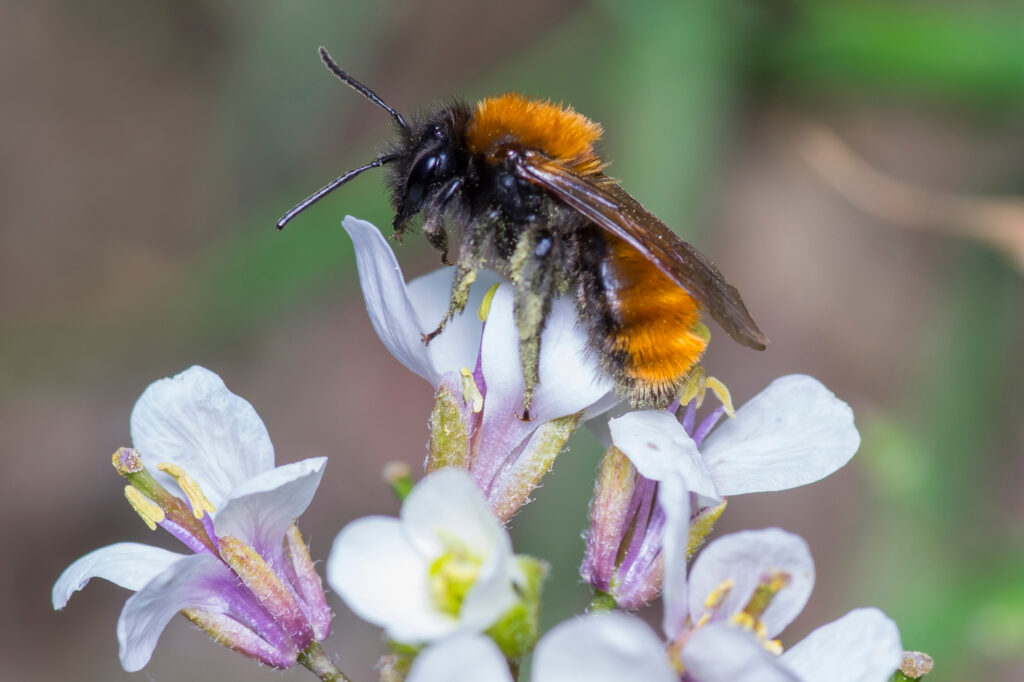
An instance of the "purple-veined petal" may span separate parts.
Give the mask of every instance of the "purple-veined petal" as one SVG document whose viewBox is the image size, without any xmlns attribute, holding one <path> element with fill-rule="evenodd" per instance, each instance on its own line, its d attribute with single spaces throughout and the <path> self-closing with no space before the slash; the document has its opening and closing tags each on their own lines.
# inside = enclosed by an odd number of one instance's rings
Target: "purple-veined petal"
<svg viewBox="0 0 1024 682">
<path fill-rule="evenodd" d="M 721 500 L 711 475 L 704 463 L 695 443 L 672 414 L 664 410 L 646 410 L 631 412 L 608 422 L 613 444 L 626 454 L 643 477 L 661 481 L 673 473 L 681 475 L 690 491 L 697 494 L 702 505 L 715 504 Z"/>
<path fill-rule="evenodd" d="M 663 591 L 663 629 L 669 640 L 675 640 L 684 630 L 688 613 L 688 595 L 686 566 L 690 519 L 690 494 L 682 477 L 675 473 L 662 480 L 659 486 L 658 501 L 665 515 L 665 525 L 662 554 L 664 564 Z"/>
<path fill-rule="evenodd" d="M 283 548 L 283 539 L 288 528 L 307 508 L 320 482 L 327 459 L 322 457 L 308 459 L 275 468 L 246 481 L 231 491 L 223 506 L 215 515 L 215 531 L 218 536 L 232 535 L 253 547 L 266 558 L 280 556 Z"/>
<path fill-rule="evenodd" d="M 788 375 L 777 379 L 737 411 L 736 417 L 721 424 L 703 443 L 701 452 L 721 494 L 725 496 L 756 492 L 782 490 L 811 483 L 827 476 L 845 465 L 858 449 L 860 440 L 850 407 L 814 378 L 806 375 Z"/>
<path fill-rule="evenodd" d="M 711 623 L 696 630 L 687 642 L 681 653 L 682 662 L 691 678 L 700 682 L 800 682 L 800 678 L 783 667 L 777 658 L 763 647 L 752 634 L 739 628 L 722 623 Z"/>
<path fill-rule="evenodd" d="M 139 543 L 122 542 L 102 547 L 83 556 L 71 564 L 59 577 L 52 588 L 53 609 L 62 609 L 73 593 L 81 589 L 93 578 L 102 578 L 135 592 L 176 561 L 186 555 Z"/>
<path fill-rule="evenodd" d="M 760 619 L 767 631 L 765 636 L 773 638 L 798 615 L 808 600 L 814 584 L 814 566 L 807 544 L 801 537 L 776 528 L 737 532 L 716 539 L 699 554 L 690 571 L 690 615 L 693 622 L 698 622 L 703 615 L 710 612 L 715 620 L 728 617 L 742 610 L 747 604 L 760 581 L 780 572 L 787 574 L 790 582 L 776 594 Z M 725 580 L 732 580 L 733 584 L 724 600 L 714 609 L 710 609 L 705 602 L 709 594 L 721 587 Z"/>
<path fill-rule="evenodd" d="M 150 471 L 172 490 L 177 487 L 172 478 L 155 470 L 158 462 L 170 462 L 179 466 L 198 482 L 209 501 L 218 509 L 228 493 L 240 483 L 274 467 L 274 451 L 264 424 L 250 403 L 229 391 L 216 374 L 202 367 L 194 366 L 171 378 L 157 380 L 146 389 L 133 408 L 130 419 L 132 440 Z"/>
<path fill-rule="evenodd" d="M 126 602 L 117 625 L 117 634 L 120 645 L 120 660 L 125 670 L 132 672 L 141 669 L 149 660 L 163 630 L 174 615 L 183 608 L 197 608 L 219 612 L 223 597 L 210 585 L 234 579 L 226 565 L 212 554 L 196 554 L 180 558 L 150 580 Z"/>
<path fill-rule="evenodd" d="M 501 280 L 497 274 L 487 270 L 480 270 L 470 290 L 468 301 L 463 313 L 454 317 L 439 336 L 435 337 L 426 348 L 438 373 L 457 372 L 463 368 L 474 370 L 479 351 L 482 326 L 478 312 L 481 302 L 491 286 Z M 450 292 L 455 271 L 455 267 L 444 267 L 410 281 L 407 286 L 409 298 L 416 313 L 421 331 L 429 332 L 435 329 L 447 311 L 450 303 Z"/>
<path fill-rule="evenodd" d="M 354 613 L 363 619 L 386 629 L 389 637 L 404 643 L 416 643 L 434 640 L 454 632 L 458 627 L 458 620 L 441 613 L 431 601 L 428 580 L 429 561 L 409 542 L 400 520 L 386 517 L 368 517 L 351 522 L 336 538 L 328 560 L 326 572 L 328 581 Z"/>
<path fill-rule="evenodd" d="M 902 662 L 902 647 L 900 635 L 896 624 L 879 610 L 874 608 L 861 608 L 852 611 L 838 620 L 818 628 L 781 656 L 780 663 L 806 681 L 827 679 L 831 682 L 886 682 Z"/>
<path fill-rule="evenodd" d="M 482 635 L 458 635 L 446 639 L 426 649 L 417 656 L 406 679 L 409 682 L 513 682 L 506 660 L 492 640 Z"/>
<path fill-rule="evenodd" d="M 654 632 L 640 619 L 621 613 L 611 613 L 602 615 L 580 617 L 561 623 L 541 639 L 535 651 L 532 672 L 534 682 L 635 682 L 678 682 L 668 662 L 663 644 Z"/>
<path fill-rule="evenodd" d="M 370 223 L 347 215 L 341 223 L 352 239 L 361 286 L 369 317 L 378 336 L 392 355 L 410 370 L 436 385 L 442 373 L 435 367 L 422 338 L 422 330 L 416 310 L 410 299 L 400 267 L 392 250 L 378 229 Z"/>
<path fill-rule="evenodd" d="M 433 473 L 418 484 L 405 500 L 401 513 L 402 523 L 409 539 L 425 557 L 433 559 L 449 551 L 446 542 L 457 541 L 482 562 L 473 585 L 462 602 L 459 619 L 462 626 L 480 629 L 487 627 L 516 602 L 511 580 L 513 564 L 511 543 L 507 533 L 494 516 L 481 494 L 465 471 L 448 469 Z"/>
</svg>

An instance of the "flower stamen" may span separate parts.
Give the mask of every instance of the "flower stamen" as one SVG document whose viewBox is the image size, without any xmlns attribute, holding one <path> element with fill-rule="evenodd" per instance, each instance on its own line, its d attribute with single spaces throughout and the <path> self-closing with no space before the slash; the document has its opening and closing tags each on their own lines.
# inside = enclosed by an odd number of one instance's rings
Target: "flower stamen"
<svg viewBox="0 0 1024 682">
<path fill-rule="evenodd" d="M 499 282 L 492 285 L 483 298 L 478 309 L 478 316 L 481 322 L 486 322 L 489 315 L 492 302 L 495 295 L 501 283 Z"/>
<path fill-rule="evenodd" d="M 216 510 L 203 493 L 198 483 L 179 466 L 168 462 L 162 462 L 157 465 L 157 469 L 166 473 L 174 478 L 187 498 L 193 514 L 197 520 L 201 520 L 205 514 L 213 514 Z"/>
<path fill-rule="evenodd" d="M 153 502 L 132 485 L 126 485 L 124 491 L 125 497 L 133 509 L 143 520 L 150 530 L 155 530 L 158 523 L 163 522 L 166 516 L 162 508 Z"/>
<path fill-rule="evenodd" d="M 473 413 L 478 413 L 482 411 L 484 399 L 476 382 L 473 372 L 464 366 L 460 371 L 463 390 L 463 401 L 467 404 L 472 404 L 472 409 Z"/>
</svg>

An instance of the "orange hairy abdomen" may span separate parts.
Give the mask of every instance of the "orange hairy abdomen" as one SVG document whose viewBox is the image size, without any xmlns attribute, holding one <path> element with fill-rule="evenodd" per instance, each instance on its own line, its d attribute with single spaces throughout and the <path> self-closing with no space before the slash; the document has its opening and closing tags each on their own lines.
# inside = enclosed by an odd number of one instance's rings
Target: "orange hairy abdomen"
<svg viewBox="0 0 1024 682">
<path fill-rule="evenodd" d="M 539 151 L 550 159 L 582 176 L 599 172 L 603 166 L 597 155 L 595 146 L 602 133 L 602 126 L 568 107 L 564 107 L 546 100 L 535 100 L 516 93 L 507 93 L 499 96 L 484 99 L 478 102 L 466 130 L 466 143 L 471 152 L 487 155 L 497 153 L 503 144 L 516 144 Z"/>
<path fill-rule="evenodd" d="M 618 285 L 611 299 L 611 309 L 619 324 L 608 346 L 609 350 L 626 355 L 621 370 L 627 382 L 646 392 L 660 393 L 674 389 L 698 360 L 706 348 L 707 340 L 697 332 L 701 311 L 698 302 L 684 289 L 663 273 L 646 258 L 623 241 L 615 239 L 611 244 L 611 257 L 608 264 Z"/>
</svg>

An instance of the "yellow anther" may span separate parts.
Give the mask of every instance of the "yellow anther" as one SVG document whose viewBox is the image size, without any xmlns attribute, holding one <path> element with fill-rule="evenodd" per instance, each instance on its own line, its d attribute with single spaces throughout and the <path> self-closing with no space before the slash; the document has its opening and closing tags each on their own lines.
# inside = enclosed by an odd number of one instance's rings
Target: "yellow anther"
<svg viewBox="0 0 1024 682">
<path fill-rule="evenodd" d="M 203 493 L 198 483 L 179 466 L 168 462 L 162 462 L 157 465 L 157 469 L 166 473 L 175 478 L 179 486 L 188 499 L 195 519 L 202 519 L 204 514 L 213 514 L 216 510 Z"/>
<path fill-rule="evenodd" d="M 486 322 L 489 314 L 492 301 L 496 292 L 499 287 L 500 283 L 495 283 L 487 292 L 483 298 L 478 309 L 478 316 L 481 322 Z"/>
<path fill-rule="evenodd" d="M 705 371 L 702 365 L 696 365 L 688 374 L 685 380 L 680 397 L 680 405 L 687 405 L 702 392 L 703 381 L 705 376 Z"/>
<path fill-rule="evenodd" d="M 711 334 L 710 330 L 706 325 L 701 322 L 697 322 L 690 330 L 706 342 L 710 342 L 711 338 Z"/>
<path fill-rule="evenodd" d="M 695 629 L 702 627 L 708 623 L 711 619 L 712 615 L 710 612 L 705 612 L 698 620 L 694 626 L 694 630 Z"/>
<path fill-rule="evenodd" d="M 164 520 L 165 514 L 163 510 L 156 504 L 131 485 L 127 485 L 124 490 L 125 497 L 131 506 L 151 530 L 156 530 L 156 524 Z"/>
<path fill-rule="evenodd" d="M 709 593 L 704 603 L 705 608 L 714 610 L 723 603 L 735 585 L 735 581 L 730 577 L 721 583 Z"/>
<path fill-rule="evenodd" d="M 705 389 L 710 389 L 718 399 L 722 405 L 725 411 L 731 418 L 735 418 L 735 412 L 729 391 L 723 382 L 714 377 L 707 377 L 705 384 Z"/>
<path fill-rule="evenodd" d="M 780 641 L 776 639 L 777 640 L 769 640 L 764 642 L 764 648 L 774 655 L 778 656 L 783 653 L 783 647 Z"/>
<path fill-rule="evenodd" d="M 755 617 L 748 613 L 742 611 L 734 614 L 730 617 L 730 623 L 751 632 L 755 632 L 757 623 L 757 621 Z"/>
<path fill-rule="evenodd" d="M 463 399 L 464 403 L 472 403 L 472 412 L 479 413 L 483 408 L 483 397 L 476 383 L 472 372 L 467 368 L 463 367 L 460 371 L 463 387 Z"/>
</svg>

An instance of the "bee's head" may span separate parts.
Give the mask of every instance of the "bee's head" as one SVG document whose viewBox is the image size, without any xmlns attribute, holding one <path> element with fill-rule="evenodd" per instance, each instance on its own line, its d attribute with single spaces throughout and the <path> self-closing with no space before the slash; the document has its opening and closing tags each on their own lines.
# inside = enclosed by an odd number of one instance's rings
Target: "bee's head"
<svg viewBox="0 0 1024 682">
<path fill-rule="evenodd" d="M 392 153 L 396 160 L 389 174 L 389 181 L 392 191 L 392 199 L 396 213 L 393 226 L 396 233 L 401 234 L 409 220 L 419 213 L 430 200 L 440 194 L 450 195 L 453 191 L 453 183 L 457 183 L 459 160 L 457 156 L 457 138 L 464 115 L 460 107 L 454 106 L 442 109 L 421 124 L 403 131 L 402 140 Z"/>
</svg>

